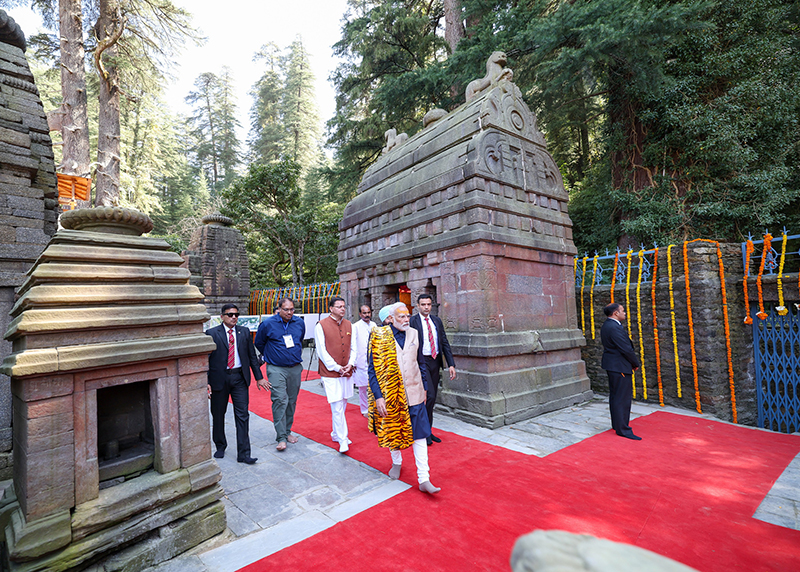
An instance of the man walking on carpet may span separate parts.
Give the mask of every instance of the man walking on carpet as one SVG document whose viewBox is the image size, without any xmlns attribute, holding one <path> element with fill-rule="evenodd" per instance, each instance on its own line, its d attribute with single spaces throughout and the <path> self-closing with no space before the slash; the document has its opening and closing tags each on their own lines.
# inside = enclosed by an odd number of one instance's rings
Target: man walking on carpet
<svg viewBox="0 0 800 572">
<path fill-rule="evenodd" d="M 360 411 L 364 417 L 368 417 L 369 400 L 368 395 L 368 385 L 367 346 L 371 330 L 378 326 L 371 320 L 372 312 L 369 305 L 361 305 L 359 312 L 359 319 L 353 326 L 354 345 L 356 349 L 355 371 L 353 375 L 353 380 L 359 392 L 359 397 Z"/>
<path fill-rule="evenodd" d="M 629 425 L 632 396 L 632 374 L 640 365 L 631 340 L 623 328 L 622 323 L 626 318 L 625 308 L 621 304 L 613 303 L 605 307 L 603 311 L 607 318 L 601 329 L 601 339 L 604 349 L 602 356 L 601 367 L 606 370 L 609 380 L 609 404 L 612 426 L 617 435 L 634 440 L 642 440 L 639 436 L 635 435 Z"/>
<path fill-rule="evenodd" d="M 232 402 L 234 412 L 237 442 L 237 462 L 253 464 L 258 460 L 251 457 L 251 448 L 249 436 L 249 387 L 251 379 L 251 370 L 258 383 L 262 383 L 262 374 L 249 329 L 237 325 L 239 314 L 238 308 L 233 304 L 224 304 L 221 310 L 221 324 L 205 331 L 216 343 L 216 349 L 209 354 L 208 387 L 213 428 L 213 441 L 216 448 L 214 458 L 223 458 L 227 444 L 224 422 L 229 396 Z"/>
<path fill-rule="evenodd" d="M 428 381 L 417 333 L 409 324 L 409 315 L 406 305 L 399 302 L 380 309 L 379 319 L 389 325 L 374 329 L 369 345 L 368 370 L 370 389 L 368 428 L 378 436 L 380 446 L 390 449 L 392 466 L 388 474 L 392 479 L 398 479 L 401 473 L 402 457 L 401 450 L 412 446 L 420 490 L 431 495 L 441 490 L 430 482 L 427 445 L 426 439 L 431 434 L 425 404 Z"/>
<path fill-rule="evenodd" d="M 276 433 L 277 451 L 284 451 L 287 447 L 287 443 L 297 443 L 298 437 L 292 433 L 293 419 L 301 383 L 302 365 L 302 342 L 305 335 L 305 321 L 294 315 L 294 302 L 288 298 L 282 298 L 278 304 L 278 313 L 261 322 L 256 335 L 255 346 L 262 355 L 267 364 L 267 379 L 257 384 L 259 389 L 267 389 L 271 390 L 273 422 Z"/>
<path fill-rule="evenodd" d="M 450 380 L 454 380 L 457 376 L 453 357 L 442 320 L 437 316 L 431 314 L 432 306 L 432 297 L 428 294 L 423 294 L 418 297 L 417 304 L 418 314 L 413 315 L 410 320 L 410 326 L 418 332 L 419 341 L 428 375 L 429 383 L 427 394 L 426 408 L 430 425 L 433 426 L 433 410 L 436 402 L 440 380 L 440 371 L 443 366 L 443 356 L 448 366 Z M 427 440 L 429 446 L 434 442 L 438 443 L 442 440 L 431 432 Z"/>
<path fill-rule="evenodd" d="M 329 315 L 315 325 L 315 345 L 319 359 L 319 372 L 332 414 L 332 440 L 339 443 L 339 453 L 346 453 L 349 449 L 348 429 L 345 416 L 347 401 L 353 394 L 353 383 L 351 377 L 353 373 L 356 356 L 355 345 L 353 341 L 351 321 L 345 319 L 346 306 L 343 298 L 336 296 L 329 300 Z"/>
</svg>

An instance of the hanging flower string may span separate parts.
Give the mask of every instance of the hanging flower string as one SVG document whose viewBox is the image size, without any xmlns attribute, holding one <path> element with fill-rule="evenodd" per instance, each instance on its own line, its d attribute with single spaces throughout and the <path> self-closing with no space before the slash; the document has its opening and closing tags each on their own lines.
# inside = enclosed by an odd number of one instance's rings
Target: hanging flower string
<svg viewBox="0 0 800 572">
<path fill-rule="evenodd" d="M 757 313 L 757 317 L 762 320 L 766 319 L 768 315 L 765 311 L 764 307 L 762 287 L 762 278 L 765 267 L 766 258 L 771 246 L 772 235 L 767 232 L 764 236 L 764 238 L 761 261 L 757 278 L 757 288 L 758 294 L 759 312 Z"/>
<path fill-rule="evenodd" d="M 667 251 L 669 290 L 670 311 L 671 315 L 672 335 L 674 354 L 675 368 L 678 399 L 682 397 L 682 393 L 680 375 L 680 370 L 677 339 L 676 332 L 676 324 L 674 300 L 672 271 L 671 250 L 675 245 L 669 245 Z"/>
<path fill-rule="evenodd" d="M 637 308 L 637 319 L 639 339 L 639 349 L 641 366 L 643 389 L 643 399 L 647 401 L 646 373 L 643 334 L 642 323 L 641 300 L 641 287 L 643 272 L 644 249 L 640 248 L 638 255 L 638 275 L 636 292 Z"/>
<path fill-rule="evenodd" d="M 591 325 L 592 339 L 594 340 L 596 336 L 595 331 L 594 306 L 593 296 L 593 292 L 596 281 L 596 275 L 598 260 L 598 254 L 596 253 L 593 259 L 592 280 L 590 291 L 590 311 Z"/>
<path fill-rule="evenodd" d="M 689 242 L 707 242 L 715 245 L 718 258 L 718 264 L 724 321 L 724 327 L 726 342 L 727 360 L 728 370 L 729 386 L 731 394 L 732 417 L 733 423 L 738 423 L 737 417 L 735 393 L 734 378 L 734 372 L 732 362 L 732 350 L 729 321 L 726 287 L 724 269 L 724 265 L 721 251 L 720 242 L 706 239 L 696 239 Z M 699 397 L 698 399 L 698 408 L 699 406 Z M 684 249 L 687 247 L 685 243 Z M 697 379 L 695 372 L 695 380 Z"/>
<path fill-rule="evenodd" d="M 683 245 L 684 267 L 684 276 L 686 292 L 688 321 L 689 327 L 691 356 L 692 360 L 693 376 L 695 395 L 696 409 L 698 413 L 702 413 L 699 390 L 698 374 L 695 344 L 695 338 L 691 304 L 691 297 L 689 277 L 688 252 L 688 241 L 684 241 Z"/>
<path fill-rule="evenodd" d="M 782 232 L 782 246 L 777 280 L 778 294 L 778 305 L 775 309 L 779 315 L 783 316 L 787 315 L 788 311 L 784 304 L 784 298 L 782 278 L 786 253 L 787 241 L 788 237 L 785 231 Z"/>
<path fill-rule="evenodd" d="M 584 256 L 582 263 L 582 269 L 581 292 L 581 321 L 582 331 L 584 336 L 586 335 L 585 328 L 585 317 L 584 294 L 586 267 L 588 257 Z"/>
<path fill-rule="evenodd" d="M 610 291 L 610 303 L 614 303 L 614 294 L 619 258 L 619 251 L 616 252 L 612 274 L 612 279 Z"/>
<path fill-rule="evenodd" d="M 744 320 L 744 324 L 752 324 L 752 318 L 750 315 L 748 287 L 748 282 L 749 268 L 751 257 L 754 251 L 754 245 L 751 239 L 748 237 L 746 244 L 745 267 L 745 273 L 743 282 L 744 305 L 746 314 Z"/>
<path fill-rule="evenodd" d="M 654 261 L 651 290 L 651 295 L 653 322 L 653 326 L 655 353 L 656 359 L 659 402 L 662 407 L 664 406 L 663 396 L 662 375 L 661 370 L 660 355 L 659 338 L 657 320 L 656 297 L 656 288 L 658 265 L 658 248 L 656 245 L 654 252 Z"/>
<path fill-rule="evenodd" d="M 629 250 L 626 255 L 627 264 L 626 281 L 626 307 L 630 312 L 630 288 L 631 268 L 632 250 Z M 635 370 L 631 375 L 632 383 L 632 397 L 636 398 Z M 628 336 L 632 339 L 631 319 L 626 320 L 627 326 Z"/>
</svg>

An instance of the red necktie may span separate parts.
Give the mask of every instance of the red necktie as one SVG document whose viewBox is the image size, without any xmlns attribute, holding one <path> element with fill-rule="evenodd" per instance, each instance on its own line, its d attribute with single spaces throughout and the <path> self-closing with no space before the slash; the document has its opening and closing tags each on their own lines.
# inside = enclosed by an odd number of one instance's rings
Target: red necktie
<svg viewBox="0 0 800 572">
<path fill-rule="evenodd" d="M 431 358 L 436 360 L 437 353 L 432 330 L 428 316 L 425 318 L 426 322 L 428 331 L 428 339 L 430 344 L 431 350 Z"/>
<path fill-rule="evenodd" d="M 233 369 L 235 364 L 235 355 L 234 357 L 235 342 L 232 328 L 229 332 L 229 340 L 228 357 L 228 361 L 227 363 L 228 369 Z"/>
</svg>

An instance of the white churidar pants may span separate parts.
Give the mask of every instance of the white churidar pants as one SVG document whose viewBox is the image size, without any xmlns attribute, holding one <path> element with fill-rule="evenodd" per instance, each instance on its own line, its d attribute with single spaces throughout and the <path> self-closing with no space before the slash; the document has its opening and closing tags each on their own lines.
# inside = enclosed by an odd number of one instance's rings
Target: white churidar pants
<svg viewBox="0 0 800 572">
<path fill-rule="evenodd" d="M 430 480 L 428 460 L 428 451 L 426 439 L 418 439 L 413 441 L 412 447 L 415 459 L 419 485 Z M 402 455 L 400 450 L 390 450 L 391 457 L 393 465 L 402 465 Z"/>
</svg>

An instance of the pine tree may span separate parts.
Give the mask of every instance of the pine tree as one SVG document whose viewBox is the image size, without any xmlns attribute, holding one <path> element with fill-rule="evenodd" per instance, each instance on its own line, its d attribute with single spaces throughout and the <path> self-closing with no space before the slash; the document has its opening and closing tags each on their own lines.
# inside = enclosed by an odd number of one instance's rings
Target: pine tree
<svg viewBox="0 0 800 572">
<path fill-rule="evenodd" d="M 280 106 L 281 118 L 285 132 L 283 155 L 299 164 L 304 175 L 317 164 L 321 134 L 319 112 L 316 104 L 314 88 L 314 77 L 309 60 L 309 56 L 301 39 L 297 38 L 288 48 L 288 52 L 281 62 L 285 79 Z"/>
<path fill-rule="evenodd" d="M 249 144 L 251 162 L 257 162 L 268 163 L 276 161 L 281 157 L 283 148 L 284 130 L 281 122 L 280 105 L 283 86 L 280 74 L 279 49 L 273 42 L 263 46 L 259 52 L 253 57 L 254 61 L 264 60 L 267 66 L 266 70 L 253 87 L 250 93 L 253 99 L 250 115 L 251 122 Z"/>
</svg>

